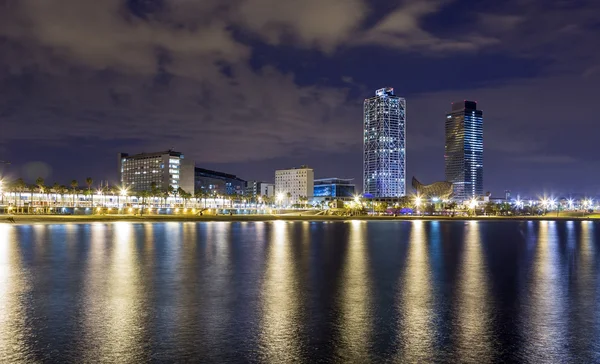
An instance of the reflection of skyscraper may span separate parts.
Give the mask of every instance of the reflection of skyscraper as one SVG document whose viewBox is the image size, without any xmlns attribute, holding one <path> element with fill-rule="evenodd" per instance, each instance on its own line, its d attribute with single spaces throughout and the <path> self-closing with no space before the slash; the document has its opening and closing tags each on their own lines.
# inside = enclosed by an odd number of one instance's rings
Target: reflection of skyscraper
<svg viewBox="0 0 600 364">
<path fill-rule="evenodd" d="M 365 194 L 369 194 L 375 197 L 397 197 L 405 195 L 405 143 L 406 103 L 405 99 L 394 95 L 394 88 L 383 88 L 376 91 L 376 96 L 364 100 L 363 179 L 363 186 Z"/>
<path fill-rule="evenodd" d="M 445 172 L 446 180 L 453 183 L 454 197 L 458 200 L 464 200 L 483 195 L 483 112 L 477 109 L 477 102 L 465 101 L 452 103 L 452 111 L 446 115 L 445 130 Z"/>
</svg>

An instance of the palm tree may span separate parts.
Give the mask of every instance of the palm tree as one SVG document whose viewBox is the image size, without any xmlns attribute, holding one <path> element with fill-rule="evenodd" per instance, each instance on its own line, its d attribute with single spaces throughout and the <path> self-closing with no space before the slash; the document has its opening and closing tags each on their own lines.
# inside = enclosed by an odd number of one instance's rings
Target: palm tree
<svg viewBox="0 0 600 364">
<path fill-rule="evenodd" d="M 15 182 L 15 186 L 16 190 L 18 190 L 19 199 L 20 201 L 21 193 L 25 191 L 27 187 L 27 185 L 22 178 L 20 178 Z M 15 208 L 17 208 L 17 197 L 15 193 Z"/>
<path fill-rule="evenodd" d="M 195 192 L 194 197 L 198 199 L 200 199 L 199 198 L 203 200 L 203 207 L 205 210 L 206 206 L 206 201 L 207 193 L 203 189 L 199 189 L 201 190 Z"/>
<path fill-rule="evenodd" d="M 55 182 L 52 187 L 52 189 L 55 195 L 55 199 L 54 202 L 56 204 L 58 201 L 56 196 L 59 194 L 60 186 L 57 182 Z"/>
<path fill-rule="evenodd" d="M 160 195 L 160 191 L 157 186 L 156 182 L 152 182 L 151 184 L 150 195 L 153 199 L 153 202 L 157 202 L 154 200 Z"/>
<path fill-rule="evenodd" d="M 91 187 L 93 183 L 93 179 L 91 177 L 87 177 L 86 180 L 85 179 L 88 189 L 88 195 L 91 195 L 91 204 L 93 208 L 93 195 L 91 191 Z"/>
<path fill-rule="evenodd" d="M 27 187 L 30 193 L 31 197 L 31 199 L 29 205 L 31 207 L 33 203 L 33 193 L 39 188 L 38 185 L 32 184 L 31 185 L 27 185 L 29 186 Z M 29 211 L 27 212 L 30 212 L 30 210 L 28 209 Z"/>
<path fill-rule="evenodd" d="M 78 190 L 78 183 L 75 179 L 71 181 L 71 184 L 70 184 L 73 191 L 73 206 L 75 206 L 75 192 L 77 188 Z"/>
</svg>

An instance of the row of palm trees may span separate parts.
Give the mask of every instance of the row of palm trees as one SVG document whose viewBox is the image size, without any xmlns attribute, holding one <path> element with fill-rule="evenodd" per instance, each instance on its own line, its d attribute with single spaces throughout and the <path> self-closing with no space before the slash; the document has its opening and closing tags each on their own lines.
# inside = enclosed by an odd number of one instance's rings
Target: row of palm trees
<svg viewBox="0 0 600 364">
<path fill-rule="evenodd" d="M 65 196 L 70 195 L 72 199 L 72 204 L 75 208 L 79 195 L 89 196 L 89 200 L 92 206 L 94 206 L 94 195 L 111 195 L 120 198 L 124 196 L 136 197 L 141 202 L 141 206 L 147 205 L 149 201 L 159 199 L 166 206 L 168 197 L 180 198 L 186 207 L 190 199 L 194 198 L 198 201 L 202 200 L 205 209 L 207 199 L 221 198 L 230 201 L 230 204 L 241 199 L 240 195 L 233 193 L 223 196 L 218 196 L 212 191 L 200 190 L 193 194 L 185 190 L 180 187 L 176 188 L 170 185 L 166 191 L 159 188 L 156 183 L 152 183 L 149 190 L 143 191 L 129 191 L 119 186 L 113 186 L 103 185 L 97 190 L 93 189 L 94 180 L 89 177 L 85 179 L 85 184 L 87 188 L 82 188 L 77 180 L 73 179 L 69 186 L 56 183 L 47 186 L 44 178 L 40 177 L 32 184 L 28 184 L 21 178 L 3 185 L 4 192 L 14 193 L 14 205 L 18 212 L 25 212 L 26 207 L 19 204 L 20 194 L 27 193 L 31 193 L 30 202 L 34 202 L 34 194 L 41 195 L 45 195 L 45 204 L 40 196 L 39 204 L 44 206 L 44 210 L 50 208 L 49 203 L 51 194 L 60 195 L 60 203 L 65 202 Z M 260 199 L 246 199 L 245 202 L 261 202 L 265 204 L 271 204 L 275 201 L 273 197 L 262 196 Z M 32 208 L 30 203 L 27 207 L 28 211 Z"/>
</svg>

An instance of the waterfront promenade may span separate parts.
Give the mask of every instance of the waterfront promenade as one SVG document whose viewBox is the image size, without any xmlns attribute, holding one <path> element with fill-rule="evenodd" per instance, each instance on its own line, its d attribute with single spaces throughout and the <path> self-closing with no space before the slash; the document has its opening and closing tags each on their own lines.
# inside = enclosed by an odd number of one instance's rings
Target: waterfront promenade
<svg viewBox="0 0 600 364">
<path fill-rule="evenodd" d="M 278 215 L 274 214 L 252 215 L 205 215 L 201 216 L 193 215 L 140 215 L 114 215 L 0 215 L 0 223 L 12 223 L 7 219 L 12 218 L 15 224 L 26 224 L 49 223 L 56 224 L 127 221 L 128 222 L 209 222 L 213 221 L 234 222 L 253 222 L 282 220 L 287 221 L 349 221 L 353 220 L 384 221 L 426 220 L 449 221 L 479 221 L 537 221 L 544 220 L 548 221 L 555 220 L 559 221 L 576 220 L 600 220 L 600 214 L 591 214 L 584 217 L 564 214 L 560 216 L 553 215 L 537 216 L 483 216 L 461 217 L 439 216 L 335 216 L 291 214 Z"/>
</svg>

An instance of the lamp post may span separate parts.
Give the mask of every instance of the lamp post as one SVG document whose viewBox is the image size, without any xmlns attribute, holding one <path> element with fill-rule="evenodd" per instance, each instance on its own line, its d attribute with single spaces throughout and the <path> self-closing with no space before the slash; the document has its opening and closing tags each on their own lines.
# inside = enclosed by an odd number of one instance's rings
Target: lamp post
<svg viewBox="0 0 600 364">
<path fill-rule="evenodd" d="M 422 199 L 418 194 L 415 198 L 414 204 L 415 204 L 417 211 L 417 215 L 420 215 L 419 209 L 420 211 L 420 207 L 422 204 Z"/>
</svg>

